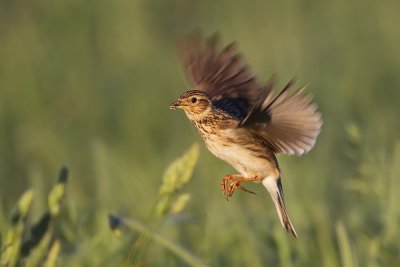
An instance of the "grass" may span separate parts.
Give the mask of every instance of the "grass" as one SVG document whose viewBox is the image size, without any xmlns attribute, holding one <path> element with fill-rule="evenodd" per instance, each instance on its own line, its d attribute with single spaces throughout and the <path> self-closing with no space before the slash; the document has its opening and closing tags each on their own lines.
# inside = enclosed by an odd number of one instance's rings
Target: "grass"
<svg viewBox="0 0 400 267">
<path fill-rule="evenodd" d="M 47 262 L 48 266 L 181 266 L 200 264 L 210 266 L 396 266 L 400 264 L 399 222 L 400 148 L 398 116 L 400 97 L 398 71 L 400 67 L 398 1 L 379 2 L 367 0 L 321 2 L 257 1 L 234 4 L 230 1 L 98 1 L 45 1 L 36 2 L 0 1 L 0 184 L 0 227 L 1 263 L 32 265 Z M 198 160 L 179 171 L 187 180 L 178 188 L 174 188 L 177 179 L 165 172 L 180 162 L 174 160 L 200 138 L 182 114 L 168 111 L 168 104 L 187 88 L 176 55 L 174 44 L 177 38 L 196 27 L 201 27 L 207 34 L 220 29 L 225 44 L 236 39 L 245 57 L 263 81 L 276 72 L 281 86 L 296 75 L 299 87 L 306 82 L 322 113 L 324 121 L 323 129 L 314 149 L 302 158 L 279 156 L 287 206 L 299 236 L 298 241 L 291 238 L 281 227 L 267 192 L 255 184 L 248 186 L 257 196 L 237 193 L 228 203 L 221 195 L 219 183 L 223 175 L 234 172 L 231 167 L 215 158 L 200 143 Z M 21 242 L 29 240 L 33 227 L 45 219 L 44 214 L 52 214 L 47 230 L 25 258 L 21 254 Z M 70 177 L 67 185 L 54 185 L 54 175 L 62 164 L 68 166 Z M 122 224 L 111 231 L 108 219 L 111 213 Z M 17 218 L 14 211 L 23 206 Z"/>
</svg>

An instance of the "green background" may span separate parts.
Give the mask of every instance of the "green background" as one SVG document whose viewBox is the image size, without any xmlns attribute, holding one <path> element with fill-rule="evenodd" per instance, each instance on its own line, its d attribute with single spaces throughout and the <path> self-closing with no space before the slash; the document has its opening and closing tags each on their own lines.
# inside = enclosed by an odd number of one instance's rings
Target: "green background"
<svg viewBox="0 0 400 267">
<path fill-rule="evenodd" d="M 35 190 L 33 221 L 45 209 L 47 194 L 61 165 L 69 166 L 71 176 L 62 216 L 55 224 L 55 233 L 61 240 L 60 266 L 118 266 L 126 259 L 137 234 L 133 231 L 118 239 L 108 230 L 107 216 L 109 212 L 147 222 L 149 213 L 157 199 L 164 169 L 194 142 L 201 142 L 201 153 L 192 181 L 184 190 L 192 197 L 180 219 L 167 220 L 156 230 L 185 248 L 211 266 L 400 266 L 400 143 L 399 139 L 400 87 L 400 66 L 399 1 L 346 0 L 328 1 L 157 1 L 153 0 L 89 1 L 9 1 L 1 0 L 0 8 L 0 232 L 4 235 L 8 228 L 10 214 L 19 196 L 29 187 Z M 188 88 L 176 52 L 176 40 L 195 28 L 201 28 L 207 35 L 219 30 L 224 44 L 236 40 L 247 61 L 265 82 L 275 72 L 280 89 L 294 76 L 298 87 L 306 83 L 322 113 L 324 124 L 315 148 L 303 158 L 279 156 L 287 206 L 299 236 L 297 241 L 283 230 L 267 192 L 259 185 L 248 185 L 256 196 L 238 192 L 228 203 L 222 196 L 219 179 L 235 170 L 206 151 L 194 128 L 182 113 L 170 111 L 167 106 Z M 186 266 L 183 260 L 152 241 L 135 264 L 139 266 Z"/>
</svg>

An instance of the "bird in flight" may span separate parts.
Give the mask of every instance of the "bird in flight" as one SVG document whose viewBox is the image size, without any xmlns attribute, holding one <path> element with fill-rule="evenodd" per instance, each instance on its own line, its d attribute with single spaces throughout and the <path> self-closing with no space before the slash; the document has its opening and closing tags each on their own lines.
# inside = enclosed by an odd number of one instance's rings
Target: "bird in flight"
<svg viewBox="0 0 400 267">
<path fill-rule="evenodd" d="M 294 81 L 289 82 L 282 90 L 278 91 L 274 88 L 274 79 L 265 84 L 261 83 L 245 63 L 241 55 L 237 52 L 235 42 L 220 50 L 218 46 L 218 33 L 206 39 L 199 33 L 193 33 L 182 40 L 179 47 L 180 54 L 191 88 L 180 96 L 178 100 L 170 105 L 170 109 L 183 109 L 189 119 L 197 129 L 210 152 L 236 169 L 238 174 L 225 175 L 221 181 L 222 191 L 228 200 L 237 189 L 255 194 L 243 187 L 242 183 L 251 181 L 262 184 L 268 191 L 273 201 L 283 228 L 298 237 L 285 206 L 280 170 L 276 155 L 280 153 L 299 156 L 309 151 L 314 146 L 322 124 L 321 116 L 311 98 L 305 91 L 305 87 L 295 90 L 290 90 Z"/>
</svg>

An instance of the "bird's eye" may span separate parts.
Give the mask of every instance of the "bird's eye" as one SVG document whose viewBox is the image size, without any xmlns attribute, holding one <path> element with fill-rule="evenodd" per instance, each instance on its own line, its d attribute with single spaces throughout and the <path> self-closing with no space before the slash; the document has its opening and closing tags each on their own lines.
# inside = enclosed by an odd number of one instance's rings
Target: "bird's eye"
<svg viewBox="0 0 400 267">
<path fill-rule="evenodd" d="M 197 102 L 197 98 L 195 97 L 194 96 L 191 100 L 192 103 L 196 103 Z"/>
</svg>

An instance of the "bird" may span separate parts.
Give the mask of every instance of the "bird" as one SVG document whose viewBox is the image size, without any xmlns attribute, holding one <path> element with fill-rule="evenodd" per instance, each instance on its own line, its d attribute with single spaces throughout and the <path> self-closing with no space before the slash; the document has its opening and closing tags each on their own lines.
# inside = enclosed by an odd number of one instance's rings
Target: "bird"
<svg viewBox="0 0 400 267">
<path fill-rule="evenodd" d="M 263 185 L 271 196 L 282 226 L 296 238 L 298 235 L 290 219 L 285 205 L 282 185 L 281 172 L 276 155 L 284 154 L 301 156 L 312 149 L 320 132 L 322 124 L 322 118 L 317 106 L 313 101 L 312 96 L 305 91 L 306 85 L 292 91 L 293 79 L 280 91 L 276 90 L 274 76 L 266 82 L 262 83 L 246 63 L 241 53 L 237 52 L 237 45 L 234 41 L 221 49 L 219 43 L 219 33 L 214 33 L 206 39 L 200 32 L 195 32 L 181 39 L 178 45 L 178 51 L 185 73 L 191 88 L 179 96 L 178 100 L 169 105 L 171 110 L 182 109 L 188 118 L 196 127 L 209 151 L 218 158 L 231 165 L 239 173 L 223 176 L 221 184 L 223 193 L 228 200 L 237 189 L 249 193 L 255 194 L 241 185 L 246 182 L 255 182 Z"/>
</svg>

